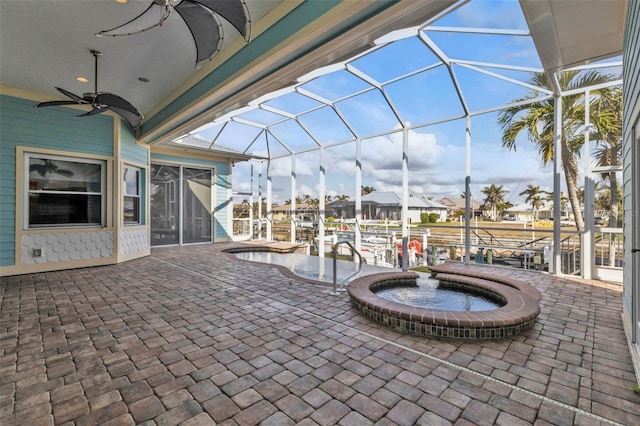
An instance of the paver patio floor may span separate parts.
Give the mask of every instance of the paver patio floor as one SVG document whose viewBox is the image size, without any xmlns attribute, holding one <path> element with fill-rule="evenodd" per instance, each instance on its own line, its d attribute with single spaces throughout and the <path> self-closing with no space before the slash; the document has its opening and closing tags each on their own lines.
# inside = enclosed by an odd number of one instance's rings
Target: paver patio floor
<svg viewBox="0 0 640 426">
<path fill-rule="evenodd" d="M 153 250 L 151 256 L 118 265 L 0 278 L 0 424 L 202 425 L 213 424 L 317 425 L 564 424 L 640 424 L 640 395 L 634 392 L 635 377 L 621 322 L 622 293 L 620 285 L 555 278 L 546 274 L 496 267 L 494 272 L 526 281 L 542 291 L 541 314 L 534 328 L 514 338 L 476 343 L 446 341 L 399 333 L 358 315 L 346 295 L 330 296 L 326 287 L 293 279 L 272 266 L 235 260 L 221 251 L 231 243 Z"/>
</svg>

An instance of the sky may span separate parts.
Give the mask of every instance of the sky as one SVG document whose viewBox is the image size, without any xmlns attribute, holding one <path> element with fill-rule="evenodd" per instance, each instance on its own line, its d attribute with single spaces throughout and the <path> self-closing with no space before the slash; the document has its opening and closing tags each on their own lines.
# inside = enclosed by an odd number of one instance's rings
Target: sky
<svg viewBox="0 0 640 426">
<path fill-rule="evenodd" d="M 439 60 L 419 39 L 413 37 L 392 43 L 350 63 L 356 70 L 381 83 L 399 115 L 399 120 L 378 90 L 371 90 L 334 104 L 354 131 L 362 138 L 362 185 L 374 187 L 376 191 L 402 192 L 402 136 L 400 120 L 411 127 L 462 115 L 464 111 L 446 67 L 438 66 L 402 80 L 392 81 L 398 77 L 435 64 Z M 497 122 L 498 112 L 472 116 L 471 122 L 471 191 L 475 200 L 483 201 L 482 189 L 492 184 L 501 185 L 508 191 L 504 199 L 516 205 L 525 198 L 519 195 L 530 183 L 550 192 L 553 186 L 552 165 L 542 166 L 534 145 L 522 133 L 516 141 L 517 151 L 509 151 L 501 146 L 501 132 Z M 409 193 L 437 200 L 446 197 L 460 197 L 464 190 L 465 174 L 465 118 L 409 130 Z M 320 143 L 334 146 L 325 149 L 326 194 L 355 196 L 355 143 L 336 145 L 354 136 L 328 107 L 321 108 L 321 103 L 297 93 L 289 93 L 266 102 L 267 106 L 295 114 L 316 107 L 314 111 L 299 118 Z M 447 57 L 461 60 L 510 65 L 526 68 L 541 68 L 532 40 L 522 36 L 482 35 L 443 31 L 426 31 L 427 35 Z M 456 64 L 452 67 L 471 113 L 502 105 L 531 93 L 530 89 L 480 72 L 497 73 L 507 78 L 528 81 L 530 73 L 476 65 L 471 68 Z M 247 151 L 256 155 L 285 155 L 287 151 L 278 141 L 299 153 L 317 145 L 294 121 L 285 121 L 270 128 L 273 136 L 264 137 L 259 130 L 233 123 L 204 130 L 198 136 L 238 150 L 238 140 L 248 140 Z M 464 27 L 527 30 L 518 1 L 475 0 L 433 24 L 438 27 Z M 366 89 L 371 86 L 346 69 L 312 79 L 299 88 L 332 101 Z M 296 196 L 310 195 L 317 199 L 319 192 L 319 151 L 296 154 Z M 291 198 L 291 158 L 287 156 L 271 161 L 273 202 L 280 204 Z M 234 193 L 251 191 L 251 165 L 246 161 L 234 165 L 232 182 Z M 265 125 L 282 120 L 283 116 L 256 108 L 238 117 Z M 254 162 L 253 194 L 257 201 L 259 171 L 262 167 L 262 195 L 266 196 L 267 162 L 260 166 Z M 372 137 L 367 136 L 396 130 L 391 135 Z M 233 200 L 238 203 L 249 196 L 236 195 Z"/>
</svg>

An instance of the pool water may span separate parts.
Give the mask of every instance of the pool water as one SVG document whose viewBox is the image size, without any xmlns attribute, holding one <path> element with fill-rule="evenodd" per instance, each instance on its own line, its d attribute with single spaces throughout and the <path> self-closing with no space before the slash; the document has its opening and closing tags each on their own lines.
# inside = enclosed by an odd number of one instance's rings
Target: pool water
<svg viewBox="0 0 640 426">
<path fill-rule="evenodd" d="M 327 257 L 323 258 L 301 254 L 291 253 L 282 254 L 270 252 L 240 252 L 234 254 L 237 258 L 251 261 L 278 265 L 286 267 L 295 274 L 303 278 L 330 283 L 333 283 L 333 258 Z M 347 280 L 351 280 L 361 276 L 380 272 L 389 271 L 389 268 L 385 268 L 364 264 L 360 273 L 352 277 L 350 277 L 358 271 L 358 263 L 351 261 L 337 260 L 337 284 L 347 284 Z"/>
<path fill-rule="evenodd" d="M 416 280 L 417 287 L 410 286 L 396 287 L 378 291 L 374 294 L 389 301 L 427 309 L 458 311 L 485 311 L 498 309 L 501 305 L 487 298 L 461 291 L 438 288 L 438 280 L 431 278 L 428 274 L 418 273 L 421 277 Z M 322 258 L 314 256 L 293 253 L 253 252 L 239 252 L 234 255 L 240 259 L 283 266 L 287 268 L 300 277 L 329 283 L 333 283 L 333 259 L 329 257 Z M 389 268 L 364 264 L 360 273 L 352 276 L 358 269 L 358 263 L 350 261 L 337 260 L 337 284 L 344 284 L 358 277 L 375 273 L 388 272 Z"/>
<path fill-rule="evenodd" d="M 429 309 L 440 310 L 473 312 L 480 311 L 487 311 L 497 309 L 501 307 L 501 305 L 487 298 L 466 292 L 440 288 L 438 286 L 438 281 L 430 278 L 421 278 L 417 280 L 417 287 L 401 286 L 386 289 L 375 292 L 376 295 L 389 301 L 411 306 Z"/>
</svg>

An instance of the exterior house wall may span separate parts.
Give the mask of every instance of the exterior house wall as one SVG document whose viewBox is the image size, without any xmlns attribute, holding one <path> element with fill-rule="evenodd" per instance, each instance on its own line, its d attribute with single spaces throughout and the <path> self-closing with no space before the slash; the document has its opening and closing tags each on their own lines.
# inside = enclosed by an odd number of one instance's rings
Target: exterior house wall
<svg viewBox="0 0 640 426">
<path fill-rule="evenodd" d="M 0 267 L 2 275 L 33 272 L 112 263 L 116 260 L 114 246 L 116 241 L 113 211 L 115 207 L 112 188 L 107 185 L 105 200 L 106 205 L 104 227 L 78 227 L 25 229 L 24 217 L 25 179 L 24 162 L 26 153 L 72 156 L 89 159 L 98 159 L 106 162 L 106 178 L 108 183 L 113 179 L 114 137 L 114 118 L 107 115 L 94 116 L 89 119 L 75 119 L 78 109 L 57 107 L 38 109 L 34 108 L 36 101 L 26 99 L 6 88 L 0 91 L 0 186 Z M 36 256 L 35 248 L 41 249 L 41 256 Z"/>
<path fill-rule="evenodd" d="M 149 191 L 150 179 L 151 149 L 137 141 L 134 130 L 116 116 L 109 114 L 103 114 L 81 119 L 74 118 L 83 110 L 63 107 L 33 108 L 41 96 L 26 91 L 0 86 L 0 207 L 0 276 L 118 263 L 150 254 L 150 195 Z M 104 204 L 102 226 L 56 226 L 27 229 L 26 220 L 27 174 L 25 159 L 26 154 L 51 155 L 90 160 L 100 160 L 104 165 Z M 231 165 L 227 158 L 156 152 L 153 156 L 154 161 L 162 161 L 180 165 L 214 169 L 213 195 L 216 201 L 214 213 L 215 220 L 214 241 L 225 241 L 229 239 L 231 226 Z M 124 167 L 134 167 L 140 171 L 140 222 L 133 224 L 124 224 L 124 203 L 125 189 L 123 179 Z"/>
<path fill-rule="evenodd" d="M 214 182 L 213 186 L 214 212 L 214 242 L 229 241 L 232 234 L 232 230 L 233 202 L 231 190 L 231 165 L 226 159 L 216 158 L 212 156 L 208 158 L 202 155 L 188 155 L 187 153 L 181 154 L 175 152 L 156 150 L 152 148 L 151 155 L 151 163 L 159 163 L 197 167 L 210 168 L 214 170 L 213 176 Z"/>
<path fill-rule="evenodd" d="M 150 254 L 150 222 L 148 218 L 149 209 L 147 199 L 149 185 L 149 147 L 137 143 L 134 132 L 126 122 L 120 121 L 118 144 L 116 145 L 118 152 L 119 164 L 117 177 L 124 176 L 124 166 L 130 166 L 138 168 L 141 172 L 140 181 L 140 224 L 125 224 L 122 214 L 118 215 L 118 261 L 124 261 Z M 123 179 L 118 178 L 116 188 L 116 197 L 124 205 L 124 189 L 122 183 Z M 116 211 L 120 213 L 122 209 Z"/>
<path fill-rule="evenodd" d="M 439 209 L 431 208 L 419 209 L 410 207 L 408 213 L 411 223 L 421 223 L 421 214 L 424 213 L 430 214 L 433 213 L 437 214 L 437 221 L 441 222 L 445 222 L 447 218 L 447 209 Z"/>
<path fill-rule="evenodd" d="M 623 223 L 624 243 L 623 298 L 623 319 L 629 340 L 633 343 L 631 347 L 636 367 L 636 375 L 640 378 L 640 350 L 638 345 L 640 338 L 637 325 L 640 314 L 638 311 L 639 301 L 634 299 L 640 291 L 640 285 L 634 271 L 638 271 L 638 255 L 632 252 L 634 241 L 640 231 L 636 228 L 640 226 L 637 214 L 638 202 L 638 176 L 640 166 L 637 160 L 639 147 L 640 124 L 640 1 L 628 1 L 624 43 L 623 86 L 624 95 L 623 152 L 623 199 L 624 219 Z"/>
<path fill-rule="evenodd" d="M 370 203 L 362 202 L 362 215 L 364 220 L 402 220 L 402 209 L 401 205 L 381 205 L 374 203 Z M 408 212 L 408 218 L 411 223 L 420 223 L 421 219 L 420 215 L 423 213 L 436 213 L 438 216 L 438 221 L 442 222 L 446 221 L 448 212 L 446 208 L 409 207 Z M 333 206 L 329 206 L 330 215 L 340 219 L 353 219 L 355 216 L 355 206 L 353 202 L 349 202 L 345 204 L 341 203 Z"/>
</svg>

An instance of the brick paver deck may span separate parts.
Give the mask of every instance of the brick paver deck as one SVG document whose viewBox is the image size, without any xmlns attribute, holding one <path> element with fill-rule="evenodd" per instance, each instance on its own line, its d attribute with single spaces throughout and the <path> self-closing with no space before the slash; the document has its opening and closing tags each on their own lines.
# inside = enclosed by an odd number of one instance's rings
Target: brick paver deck
<svg viewBox="0 0 640 426">
<path fill-rule="evenodd" d="M 317 425 L 564 424 L 640 424 L 640 395 L 633 392 L 635 378 L 621 322 L 621 287 L 614 284 L 570 280 L 522 270 L 495 268 L 495 273 L 530 282 L 541 292 L 541 313 L 533 329 L 509 339 L 471 343 L 439 340 L 399 333 L 358 315 L 346 294 L 330 296 L 326 288 L 290 278 L 271 266 L 235 260 L 220 251 L 230 244 L 154 249 L 150 257 L 118 265 L 0 278 L 0 425 L 94 424 L 115 425 L 203 425 L 214 424 Z"/>
</svg>

